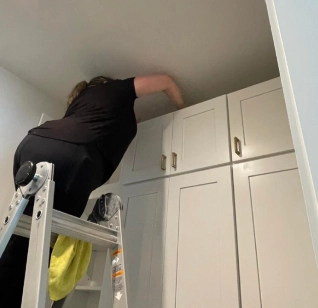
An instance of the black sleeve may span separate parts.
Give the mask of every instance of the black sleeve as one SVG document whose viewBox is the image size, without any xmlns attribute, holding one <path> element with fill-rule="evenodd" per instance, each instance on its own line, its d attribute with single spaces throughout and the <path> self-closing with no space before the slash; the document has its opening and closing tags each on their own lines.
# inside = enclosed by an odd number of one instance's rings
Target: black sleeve
<svg viewBox="0 0 318 308">
<path fill-rule="evenodd" d="M 135 101 L 136 97 L 137 98 L 135 90 L 134 81 L 135 77 L 131 77 L 133 78 L 123 79 L 125 80 L 120 80 L 120 86 L 121 92 L 126 96 L 124 97 L 128 100 Z"/>
<path fill-rule="evenodd" d="M 135 82 L 134 84 L 135 77 L 130 78 L 121 80 L 116 80 L 115 82 L 114 89 L 118 98 L 122 103 L 127 104 L 134 104 L 136 97 L 137 99 L 135 88 Z"/>
</svg>

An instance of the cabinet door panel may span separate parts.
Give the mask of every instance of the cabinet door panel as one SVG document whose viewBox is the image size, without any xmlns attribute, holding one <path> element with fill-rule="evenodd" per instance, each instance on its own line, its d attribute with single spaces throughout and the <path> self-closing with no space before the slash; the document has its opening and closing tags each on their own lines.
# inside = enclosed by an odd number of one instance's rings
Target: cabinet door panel
<svg viewBox="0 0 318 308">
<path fill-rule="evenodd" d="M 169 114 L 140 124 L 138 126 L 138 130 L 136 138 L 132 142 L 126 153 L 123 161 L 122 176 L 122 183 L 126 184 L 169 175 L 170 171 L 171 144 L 172 138 L 172 127 L 173 115 Z M 166 156 L 165 161 L 162 161 L 162 155 Z"/>
<path fill-rule="evenodd" d="M 164 280 L 163 308 L 172 308 L 196 307 L 201 308 L 211 307 L 226 308 L 239 308 L 236 250 L 230 166 L 178 176 L 170 179 L 167 226 Z"/>
<path fill-rule="evenodd" d="M 172 151 L 177 154 L 176 167 L 171 169 L 172 174 L 210 167 L 224 163 L 229 162 L 228 124 L 227 119 L 226 97 L 222 96 L 176 112 L 174 114 Z"/>
<path fill-rule="evenodd" d="M 235 165 L 234 170 L 235 197 L 237 217 L 238 240 L 243 308 L 296 308 L 300 307 L 313 308 L 318 306 L 318 295 L 317 291 L 318 275 L 310 233 L 306 210 L 295 157 L 294 153 Z"/>
<path fill-rule="evenodd" d="M 169 179 L 161 179 L 133 185 L 123 188 L 122 194 L 125 210 L 125 226 L 124 241 L 126 253 L 127 276 L 128 284 L 128 299 L 129 307 L 134 308 L 145 308 L 154 307 L 161 308 L 163 265 L 163 260 L 164 250 L 167 194 Z"/>
<path fill-rule="evenodd" d="M 232 157 L 234 161 L 287 151 L 293 149 L 293 145 L 283 92 L 279 78 L 264 83 L 247 88 L 228 95 L 229 110 L 230 116 L 230 123 L 231 139 L 233 143 L 232 150 Z M 235 149 L 234 138 L 237 137 L 240 141 L 239 147 L 242 154 L 235 153 Z"/>
</svg>

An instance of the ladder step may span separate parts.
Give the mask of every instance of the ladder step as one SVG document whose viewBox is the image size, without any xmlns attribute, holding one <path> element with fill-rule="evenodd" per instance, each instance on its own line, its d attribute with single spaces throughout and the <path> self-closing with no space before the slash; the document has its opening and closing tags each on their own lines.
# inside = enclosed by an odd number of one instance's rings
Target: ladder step
<svg viewBox="0 0 318 308">
<path fill-rule="evenodd" d="M 75 291 L 79 291 L 92 292 L 100 292 L 102 290 L 102 286 L 86 286 L 78 285 L 77 287 L 76 285 Z"/>
<path fill-rule="evenodd" d="M 85 241 L 104 248 L 112 248 L 116 246 L 118 233 L 117 231 L 76 217 L 53 209 L 52 226 L 52 234 L 59 234 L 74 238 Z M 31 223 L 31 217 L 24 215 L 22 215 L 14 233 L 18 235 L 26 237 L 30 237 Z"/>
</svg>

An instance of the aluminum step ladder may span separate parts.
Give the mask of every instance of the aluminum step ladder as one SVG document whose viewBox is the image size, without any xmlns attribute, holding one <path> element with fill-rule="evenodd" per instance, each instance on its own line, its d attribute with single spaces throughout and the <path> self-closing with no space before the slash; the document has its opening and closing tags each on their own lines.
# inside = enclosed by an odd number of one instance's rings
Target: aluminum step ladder
<svg viewBox="0 0 318 308">
<path fill-rule="evenodd" d="M 30 238 L 22 302 L 21 308 L 45 308 L 48 284 L 48 265 L 51 234 L 59 234 L 79 239 L 100 247 L 110 250 L 111 260 L 111 265 L 113 296 L 113 308 L 128 308 L 125 273 L 121 218 L 122 205 L 118 195 L 108 194 L 105 206 L 98 208 L 99 212 L 91 215 L 102 217 L 105 222 L 106 226 L 83 220 L 73 216 L 54 210 L 53 205 L 54 190 L 55 184 L 53 180 L 54 170 L 54 165 L 47 162 L 41 162 L 35 165 L 30 161 L 21 166 L 14 181 L 19 186 L 7 208 L 0 213 L 0 259 L 13 233 Z M 22 215 L 31 196 L 35 196 L 33 213 L 32 217 Z M 104 307 L 100 302 L 99 307 Z M 93 216 L 92 221 L 96 222 Z"/>
</svg>

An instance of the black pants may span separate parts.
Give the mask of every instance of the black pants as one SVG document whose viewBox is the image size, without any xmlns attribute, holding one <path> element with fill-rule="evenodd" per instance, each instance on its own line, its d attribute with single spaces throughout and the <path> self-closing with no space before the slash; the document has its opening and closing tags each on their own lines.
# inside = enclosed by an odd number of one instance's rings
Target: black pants
<svg viewBox="0 0 318 308">
<path fill-rule="evenodd" d="M 36 163 L 43 161 L 54 163 L 55 167 L 54 172 L 55 189 L 54 202 L 54 208 L 60 211 L 79 217 L 82 215 L 88 200 L 89 196 L 92 191 L 106 182 L 111 175 L 112 169 L 104 161 L 100 153 L 97 149 L 94 144 L 84 145 L 78 145 L 56 140 L 29 135 L 21 143 L 16 151 L 14 159 L 14 176 L 19 168 L 24 162 L 29 161 Z M 20 308 L 21 304 L 28 246 L 29 239 L 13 235 L 10 240 L 8 245 L 0 260 L 0 307 Z M 34 200 L 31 198 L 24 214 L 32 215 Z"/>
</svg>

